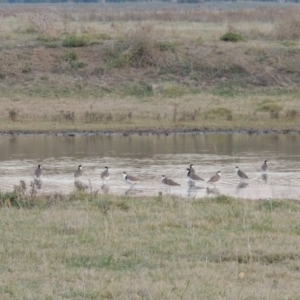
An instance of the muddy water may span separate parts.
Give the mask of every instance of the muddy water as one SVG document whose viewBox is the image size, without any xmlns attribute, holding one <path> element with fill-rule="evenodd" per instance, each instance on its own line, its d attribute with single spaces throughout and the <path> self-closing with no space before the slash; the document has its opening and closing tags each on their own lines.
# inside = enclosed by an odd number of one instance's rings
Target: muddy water
<svg viewBox="0 0 300 300">
<path fill-rule="evenodd" d="M 0 137 L 0 155 L 1 163 L 0 168 L 1 174 L 0 187 L 1 191 L 10 191 L 23 179 L 28 187 L 33 180 L 33 172 L 38 164 L 42 165 L 44 175 L 38 193 L 46 193 L 53 192 L 66 193 L 74 190 L 74 172 L 79 164 L 83 165 L 83 174 L 81 183 L 103 193 L 142 195 L 156 195 L 160 192 L 166 193 L 166 187 L 161 184 L 161 175 L 163 174 L 179 183 L 180 187 L 173 187 L 168 193 L 190 197 L 202 197 L 206 195 L 213 196 L 217 194 L 223 194 L 252 199 L 281 198 L 300 199 L 300 154 L 300 135 L 258 135 L 236 134 L 215 134 L 201 135 L 181 134 L 165 136 L 150 135 L 146 136 L 133 135 L 127 136 L 114 135 L 110 136 L 77 136 L 73 137 L 55 136 L 22 136 L 12 137 L 4 136 Z M 191 187 L 187 184 L 186 169 L 192 162 L 198 174 L 206 180 Z M 122 171 L 142 179 L 134 188 L 130 188 L 123 180 Z M 215 187 L 206 183 L 211 176 L 220 169 L 222 173 L 221 181 Z M 110 179 L 106 182 L 102 182 L 100 175 L 105 165 L 110 168 Z M 235 166 L 239 166 L 248 176 L 249 180 L 241 182 L 236 173 Z M 269 162 L 269 170 L 267 174 L 261 174 L 260 167 L 266 158 Z"/>
</svg>

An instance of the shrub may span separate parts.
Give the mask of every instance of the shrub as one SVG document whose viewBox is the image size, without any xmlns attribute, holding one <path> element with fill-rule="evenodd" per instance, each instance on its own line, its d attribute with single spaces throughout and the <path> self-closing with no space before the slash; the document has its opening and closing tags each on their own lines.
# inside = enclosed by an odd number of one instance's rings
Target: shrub
<svg viewBox="0 0 300 300">
<path fill-rule="evenodd" d="M 175 56 L 176 54 L 176 43 L 168 41 L 162 41 L 158 39 L 159 33 L 154 31 L 153 27 L 146 25 L 142 25 L 128 32 L 124 33 L 124 39 L 116 43 L 112 44 L 113 45 L 110 49 L 108 48 L 105 55 L 105 59 L 110 67 L 115 67 L 119 68 L 127 66 L 138 67 L 160 66 L 161 67 L 168 66 L 169 69 L 171 63 L 175 61 L 177 64 L 178 60 Z"/>
<path fill-rule="evenodd" d="M 89 38 L 85 35 L 81 35 L 79 36 L 75 35 L 71 35 L 67 37 L 66 37 L 62 44 L 64 48 L 65 47 L 83 47 L 89 45 Z"/>
<path fill-rule="evenodd" d="M 222 41 L 231 42 L 235 42 L 242 41 L 243 39 L 241 35 L 237 33 L 233 32 L 229 32 L 221 36 L 220 40 Z"/>
</svg>

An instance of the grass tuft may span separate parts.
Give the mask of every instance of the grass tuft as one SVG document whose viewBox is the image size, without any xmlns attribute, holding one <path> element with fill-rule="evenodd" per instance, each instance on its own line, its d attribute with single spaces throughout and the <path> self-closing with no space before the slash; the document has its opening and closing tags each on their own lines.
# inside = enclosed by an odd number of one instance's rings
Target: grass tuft
<svg viewBox="0 0 300 300">
<path fill-rule="evenodd" d="M 266 112 L 275 113 L 279 113 L 283 108 L 283 107 L 269 100 L 265 100 L 258 104 L 258 105 L 256 110 L 260 112 Z"/>
<path fill-rule="evenodd" d="M 142 97 L 150 97 L 154 95 L 152 85 L 149 84 L 144 82 L 140 82 L 139 84 L 134 84 L 125 86 L 123 89 L 123 95 L 127 96 Z"/>
<path fill-rule="evenodd" d="M 225 107 L 220 107 L 216 108 L 210 109 L 205 112 L 205 118 L 207 119 L 211 119 L 224 118 L 228 120 L 232 120 L 232 111 L 229 109 Z"/>
<path fill-rule="evenodd" d="M 61 55 L 62 60 L 67 61 L 74 61 L 78 59 L 78 53 L 76 51 L 72 50 L 70 51 L 68 51 Z"/>
<path fill-rule="evenodd" d="M 243 41 L 243 37 L 239 34 L 235 32 L 229 32 L 227 33 L 226 33 L 220 37 L 221 42 L 222 41 L 229 42 L 236 42 Z"/>
<path fill-rule="evenodd" d="M 183 96 L 185 92 L 184 88 L 180 86 L 167 86 L 169 87 L 165 87 L 162 91 L 162 95 L 167 98 L 177 98 Z"/>
<path fill-rule="evenodd" d="M 19 114 L 19 110 L 15 109 L 11 109 L 8 111 L 9 115 L 9 119 L 14 122 L 18 121 L 17 120 L 17 118 Z"/>
<path fill-rule="evenodd" d="M 285 118 L 289 120 L 293 120 L 299 117 L 300 113 L 298 110 L 294 109 L 288 109 L 285 113 Z"/>
<path fill-rule="evenodd" d="M 86 35 L 71 35 L 69 36 L 68 36 L 63 40 L 62 45 L 64 47 L 71 47 L 69 48 L 76 47 L 81 47 L 88 46 L 89 44 L 89 37 Z"/>
</svg>

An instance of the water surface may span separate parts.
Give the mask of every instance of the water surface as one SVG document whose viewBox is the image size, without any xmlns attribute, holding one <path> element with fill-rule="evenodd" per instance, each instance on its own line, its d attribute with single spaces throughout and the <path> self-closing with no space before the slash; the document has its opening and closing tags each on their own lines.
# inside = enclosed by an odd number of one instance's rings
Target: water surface
<svg viewBox="0 0 300 300">
<path fill-rule="evenodd" d="M 33 180 L 33 172 L 38 164 L 42 165 L 44 175 L 42 181 L 42 186 L 37 193 L 47 193 L 51 192 L 66 193 L 74 190 L 74 172 L 79 164 L 83 165 L 82 183 L 102 193 L 148 195 L 156 195 L 160 192 L 198 198 L 207 195 L 223 194 L 245 198 L 254 199 L 279 198 L 300 199 L 300 176 L 298 170 L 300 166 L 300 136 L 296 134 L 280 135 L 215 134 L 200 135 L 190 134 L 175 134 L 173 135 L 135 135 L 123 136 L 119 135 L 83 136 L 16 136 L 12 137 L 4 136 L 0 137 L 1 180 L 0 187 L 1 191 L 10 191 L 23 179 L 28 187 Z M 197 174 L 207 180 L 189 188 L 187 183 L 186 170 L 190 163 L 194 164 Z M 131 189 L 123 180 L 122 171 L 140 178 L 141 182 Z M 181 186 L 172 188 L 168 192 L 161 182 L 162 173 L 177 182 Z M 209 178 L 219 170 L 223 173 L 219 183 L 215 187 L 206 183 Z M 108 182 L 103 182 L 99 177 L 105 166 L 109 166 L 111 175 Z M 238 178 L 235 169 L 237 165 L 251 178 L 243 182 Z M 267 174 L 261 174 L 260 167 L 265 159 L 269 160 L 269 170 Z"/>
</svg>

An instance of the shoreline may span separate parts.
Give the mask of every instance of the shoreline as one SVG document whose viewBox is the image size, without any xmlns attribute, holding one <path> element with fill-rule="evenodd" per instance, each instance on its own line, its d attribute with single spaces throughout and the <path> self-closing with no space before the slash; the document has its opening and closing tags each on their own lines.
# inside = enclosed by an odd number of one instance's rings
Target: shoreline
<svg viewBox="0 0 300 300">
<path fill-rule="evenodd" d="M 164 136 L 179 134 L 192 134 L 196 135 L 215 134 L 244 134 L 253 135 L 276 134 L 300 134 L 300 130 L 290 129 L 280 129 L 282 130 L 274 129 L 261 130 L 257 129 L 204 129 L 172 130 L 163 129 L 161 130 L 101 130 L 73 130 L 51 131 L 18 130 L 0 131 L 0 136 L 27 136 L 38 135 L 61 136 L 67 136 L 71 137 L 80 136 L 115 135 L 124 135 L 122 136 L 139 135 L 141 136 L 146 135 L 166 135 Z"/>
</svg>

